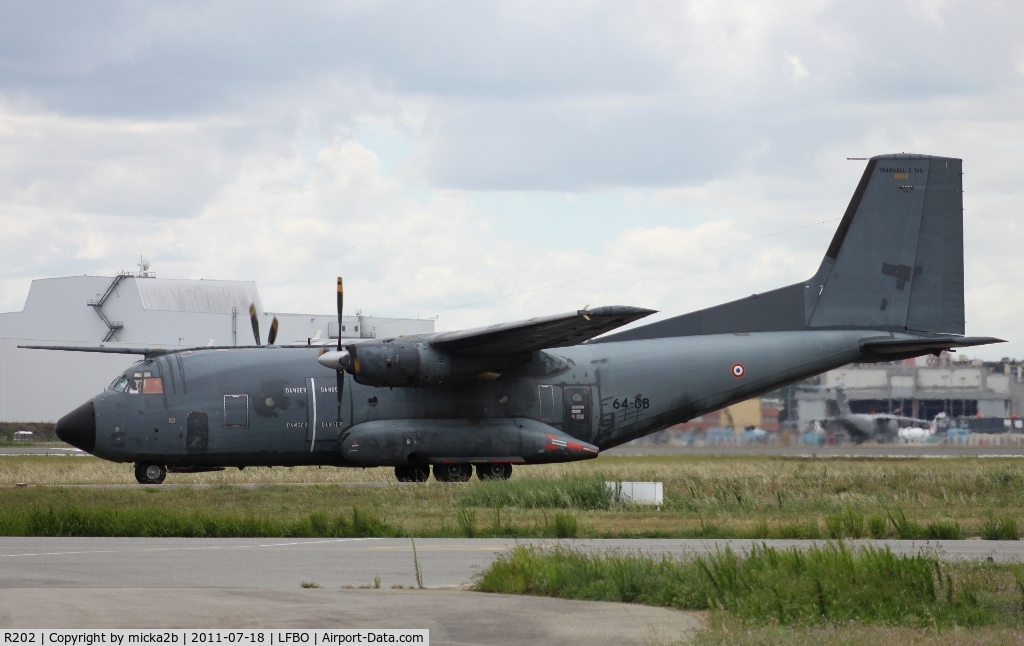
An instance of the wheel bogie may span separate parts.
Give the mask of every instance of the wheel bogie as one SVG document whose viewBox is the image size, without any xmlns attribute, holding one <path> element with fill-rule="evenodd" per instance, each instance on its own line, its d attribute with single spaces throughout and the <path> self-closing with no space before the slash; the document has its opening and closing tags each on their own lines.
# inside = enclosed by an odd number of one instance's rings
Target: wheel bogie
<svg viewBox="0 0 1024 646">
<path fill-rule="evenodd" d="M 430 474 L 429 467 L 425 465 L 420 465 L 415 464 L 411 465 L 399 465 L 394 468 L 395 475 L 399 482 L 426 482 Z"/>
<path fill-rule="evenodd" d="M 510 478 L 512 474 L 512 465 L 505 463 L 488 463 L 484 464 L 477 464 L 476 469 L 477 475 L 480 480 L 506 480 Z"/>
<path fill-rule="evenodd" d="M 435 464 L 433 468 L 435 480 L 445 482 L 465 482 L 469 480 L 472 474 L 472 465 L 463 463 L 453 463 L 449 464 Z"/>
<path fill-rule="evenodd" d="M 167 471 L 166 466 L 151 462 L 141 462 L 135 465 L 135 474 L 137 481 L 141 484 L 161 484 L 166 477 Z"/>
</svg>

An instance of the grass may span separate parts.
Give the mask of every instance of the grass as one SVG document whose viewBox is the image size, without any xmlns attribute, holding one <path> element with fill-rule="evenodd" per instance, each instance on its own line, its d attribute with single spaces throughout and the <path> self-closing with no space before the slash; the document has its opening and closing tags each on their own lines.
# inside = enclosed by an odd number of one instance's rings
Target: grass
<svg viewBox="0 0 1024 646">
<path fill-rule="evenodd" d="M 71 527 L 139 535 L 284 535 L 295 536 L 353 532 L 375 535 L 458 537 L 571 537 L 824 538 L 905 538 L 918 540 L 958 538 L 1015 539 L 1024 515 L 1024 461 L 1011 459 L 792 459 L 745 457 L 603 457 L 581 463 L 517 468 L 511 481 L 396 485 L 391 469 L 259 468 L 196 474 L 169 474 L 166 485 L 109 489 L 71 486 L 135 483 L 131 467 L 87 457 L 17 456 L 0 458 L 0 533 L 51 532 Z M 655 480 L 664 482 L 665 500 L 660 509 L 620 504 L 603 484 L 605 480 Z M 382 523 L 378 526 L 350 513 L 354 506 Z M 344 529 L 331 529 L 339 516 L 349 525 Z M 57 521 L 30 521 L 52 513 Z M 2 487 L 27 482 L 28 488 Z M 202 485 L 175 488 L 174 484 Z"/>
<path fill-rule="evenodd" d="M 479 591 L 646 604 L 689 610 L 721 611 L 749 625 L 790 626 L 867 624 L 925 627 L 972 627 L 1000 624 L 1020 627 L 1023 588 L 1021 567 L 989 564 L 945 564 L 930 555 L 898 556 L 885 549 L 850 550 L 840 541 L 802 551 L 755 546 L 746 557 L 729 550 L 685 560 L 634 553 L 595 553 L 562 547 L 547 550 L 525 545 L 499 557 L 477 577 L 475 588 Z"/>
<path fill-rule="evenodd" d="M 395 535 L 395 530 L 373 513 L 353 507 L 350 515 L 330 515 L 321 511 L 312 512 L 305 518 L 285 520 L 253 516 L 230 516 L 196 512 L 180 512 L 155 508 L 124 509 L 105 507 L 86 509 L 65 506 L 59 507 L 19 509 L 13 513 L 6 509 L 0 515 L 0 535 L 15 536 L 118 536 L 141 537 L 251 537 L 274 536 L 297 537 L 374 537 Z"/>
</svg>

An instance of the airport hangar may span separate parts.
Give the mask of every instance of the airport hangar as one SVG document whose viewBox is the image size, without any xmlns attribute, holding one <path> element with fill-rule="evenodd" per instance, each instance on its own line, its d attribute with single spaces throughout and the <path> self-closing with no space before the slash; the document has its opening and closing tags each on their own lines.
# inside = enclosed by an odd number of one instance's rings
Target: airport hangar
<svg viewBox="0 0 1024 646">
<path fill-rule="evenodd" d="M 148 346 L 183 348 L 209 345 L 246 346 L 255 344 L 249 316 L 250 303 L 257 309 L 262 342 L 266 340 L 273 316 L 279 318 L 278 344 L 301 343 L 314 338 L 369 338 L 433 332 L 433 319 L 395 319 L 362 315 L 360 310 L 344 318 L 339 332 L 336 315 L 265 313 L 254 281 L 160 279 L 140 263 L 140 272 L 121 272 L 115 276 L 77 276 L 33 280 L 22 312 L 0 313 L 0 422 L 53 422 L 105 388 L 116 375 L 140 357 L 128 355 L 19 349 L 17 345 Z"/>
</svg>

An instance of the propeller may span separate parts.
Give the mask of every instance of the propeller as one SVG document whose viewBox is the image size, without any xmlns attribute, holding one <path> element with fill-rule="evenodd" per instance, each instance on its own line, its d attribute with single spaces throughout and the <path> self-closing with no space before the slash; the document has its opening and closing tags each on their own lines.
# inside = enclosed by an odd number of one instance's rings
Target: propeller
<svg viewBox="0 0 1024 646">
<path fill-rule="evenodd" d="M 256 345 L 260 346 L 261 344 L 259 328 L 259 324 L 257 314 L 254 304 L 250 304 L 249 312 L 254 336 Z"/>
<path fill-rule="evenodd" d="M 259 328 L 259 324 L 257 312 L 254 304 L 250 304 L 249 312 L 255 341 L 257 346 L 262 346 L 261 342 Z M 273 345 L 276 339 L 279 325 L 276 315 L 272 321 L 267 341 L 267 345 Z"/>
<path fill-rule="evenodd" d="M 342 351 L 342 324 L 343 304 L 344 298 L 342 277 L 337 277 L 337 286 L 336 305 L 338 321 L 337 323 L 338 337 L 337 350 L 340 354 Z M 341 411 L 344 382 L 344 374 L 340 367 L 336 369 L 337 389 L 337 420 L 341 422 Z"/>
<path fill-rule="evenodd" d="M 589 304 L 587 304 L 582 309 L 577 311 L 577 314 L 583 316 L 584 320 L 591 321 L 589 314 L 590 314 L 589 309 Z"/>
<path fill-rule="evenodd" d="M 279 324 L 276 315 L 272 321 L 270 329 L 268 334 L 267 345 L 274 345 L 277 336 Z"/>
</svg>

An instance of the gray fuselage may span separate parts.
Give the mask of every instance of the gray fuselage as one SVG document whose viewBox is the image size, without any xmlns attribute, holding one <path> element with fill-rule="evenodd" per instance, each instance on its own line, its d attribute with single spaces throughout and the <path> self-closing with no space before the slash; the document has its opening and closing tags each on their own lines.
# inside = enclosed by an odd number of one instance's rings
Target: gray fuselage
<svg viewBox="0 0 1024 646">
<path fill-rule="evenodd" d="M 367 466 L 347 458 L 343 446 L 347 431 L 374 421 L 377 428 L 430 420 L 435 429 L 449 426 L 471 445 L 492 420 L 550 428 L 604 450 L 702 414 L 862 358 L 859 343 L 864 338 L 892 337 L 891 333 L 861 330 L 707 335 L 580 345 L 532 353 L 532 360 L 507 369 L 497 379 L 476 379 L 462 384 L 419 387 L 374 387 L 358 384 L 346 372 L 339 419 L 335 372 L 316 363 L 320 348 L 268 347 L 170 353 L 134 364 L 123 375 L 129 378 L 144 372 L 161 380 L 159 392 L 146 394 L 109 390 L 94 398 L 96 430 L 94 455 L 114 461 L 152 461 L 179 467 L 328 465 Z"/>
</svg>

